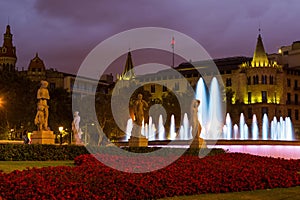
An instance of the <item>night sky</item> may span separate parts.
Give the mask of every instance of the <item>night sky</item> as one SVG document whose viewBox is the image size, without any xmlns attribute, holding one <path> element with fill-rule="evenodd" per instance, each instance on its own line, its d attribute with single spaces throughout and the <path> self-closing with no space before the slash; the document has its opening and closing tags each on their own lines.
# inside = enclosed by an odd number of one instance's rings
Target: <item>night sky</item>
<svg viewBox="0 0 300 200">
<path fill-rule="evenodd" d="M 135 0 L 90 0 L 86 1 L 72 0 L 11 0 L 7 1 L 1 0 L 0 5 L 0 32 L 2 41 L 6 26 L 9 21 L 13 35 L 13 42 L 17 49 L 17 66 L 20 70 L 23 66 L 26 70 L 29 63 L 37 51 L 44 62 L 47 68 L 55 68 L 64 72 L 75 73 L 86 56 L 97 44 L 109 37 L 120 32 L 133 28 L 151 26 L 169 28 L 183 33 L 193 38 L 201 44 L 213 58 L 218 58 L 232 56 L 252 56 L 255 46 L 259 25 L 261 28 L 261 32 L 266 51 L 270 53 L 277 52 L 278 48 L 285 45 L 290 45 L 294 41 L 300 40 L 300 28 L 299 24 L 300 16 L 300 2 L 296 0 L 254 0 L 250 1 L 234 0 Z"/>
</svg>

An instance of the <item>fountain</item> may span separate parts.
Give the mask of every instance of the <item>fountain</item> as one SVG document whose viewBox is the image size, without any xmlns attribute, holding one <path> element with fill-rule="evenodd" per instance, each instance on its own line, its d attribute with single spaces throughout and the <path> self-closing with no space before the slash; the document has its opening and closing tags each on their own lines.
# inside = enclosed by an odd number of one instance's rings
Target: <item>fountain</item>
<svg viewBox="0 0 300 200">
<path fill-rule="evenodd" d="M 261 130 L 259 128 L 257 118 L 254 113 L 252 117 L 252 123 L 249 125 L 246 124 L 244 114 L 240 113 L 240 120 L 238 124 L 232 125 L 231 117 L 229 113 L 226 114 L 225 123 L 224 122 L 221 103 L 221 96 L 218 82 L 215 76 L 211 81 L 209 94 L 203 79 L 201 77 L 197 84 L 195 98 L 201 101 L 199 108 L 198 115 L 199 121 L 202 127 L 201 135 L 204 139 L 213 140 L 219 139 L 232 140 L 288 140 L 290 141 L 294 139 L 292 123 L 289 117 L 284 118 L 280 117 L 279 122 L 275 116 L 270 124 L 266 112 L 263 116 Z M 181 125 L 177 131 L 175 127 L 175 115 L 171 116 L 169 133 L 166 135 L 162 114 L 159 117 L 157 129 L 150 115 L 149 119 L 149 124 L 142 125 L 142 135 L 146 136 L 150 141 L 157 140 L 161 141 L 164 140 L 182 140 L 186 141 L 192 139 L 191 129 L 187 112 L 186 114 L 185 112 Z M 124 139 L 126 140 L 130 137 L 133 125 L 132 119 L 129 119 L 127 123 L 126 133 L 127 137 Z M 250 126 L 252 130 L 248 130 Z"/>
<path fill-rule="evenodd" d="M 176 138 L 176 134 L 177 135 L 176 133 L 175 126 L 175 119 L 174 115 L 171 115 L 170 130 L 168 139 L 173 140 L 177 139 Z"/>
<path fill-rule="evenodd" d="M 259 131 L 257 122 L 257 118 L 255 114 L 253 114 L 252 123 L 252 138 L 253 140 L 257 140 L 259 135 Z"/>
<path fill-rule="evenodd" d="M 228 137 L 232 135 L 231 134 L 230 130 L 232 130 L 231 123 L 231 119 L 229 113 L 227 113 L 226 118 L 226 123 L 223 128 L 223 138 L 221 139 L 233 140 L 231 139 L 250 140 L 260 140 L 258 139 L 267 140 L 286 140 L 290 141 L 294 139 L 293 134 L 293 129 L 291 121 L 289 117 L 286 117 L 284 121 L 282 117 L 281 116 L 279 121 L 278 122 L 276 117 L 274 117 L 269 126 L 268 118 L 267 114 L 264 114 L 262 124 L 262 136 L 260 139 L 259 134 L 259 130 L 257 122 L 257 118 L 255 114 L 253 115 L 252 120 L 252 138 L 248 137 L 249 133 L 248 126 L 245 122 L 243 115 L 244 114 L 241 114 L 240 121 L 240 128 L 236 123 L 233 127 L 234 133 L 233 132 L 233 137 Z M 239 133 L 240 137 L 237 137 Z"/>
<path fill-rule="evenodd" d="M 158 128 L 158 140 L 164 140 L 165 138 L 165 130 L 163 122 L 163 118 L 161 114 L 159 117 Z"/>
<path fill-rule="evenodd" d="M 269 123 L 267 114 L 265 113 L 263 116 L 262 132 L 262 138 L 263 140 L 267 140 L 268 139 L 268 135 Z"/>
<path fill-rule="evenodd" d="M 244 130 L 245 122 L 244 114 L 242 112 L 240 115 L 240 139 L 246 139 Z"/>
</svg>

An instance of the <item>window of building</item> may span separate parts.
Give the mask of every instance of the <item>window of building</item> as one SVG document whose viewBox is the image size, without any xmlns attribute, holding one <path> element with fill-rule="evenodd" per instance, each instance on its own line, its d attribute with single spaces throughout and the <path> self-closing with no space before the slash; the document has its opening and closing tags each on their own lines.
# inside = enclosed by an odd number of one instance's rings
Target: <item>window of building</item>
<svg viewBox="0 0 300 200">
<path fill-rule="evenodd" d="M 269 115 L 268 114 L 268 108 L 266 107 L 262 107 L 262 116 L 265 114 Z"/>
<path fill-rule="evenodd" d="M 299 120 L 299 110 L 297 108 L 295 111 L 295 120 Z"/>
<path fill-rule="evenodd" d="M 151 93 L 155 93 L 155 85 L 151 85 Z"/>
<path fill-rule="evenodd" d="M 228 87 L 232 85 L 231 82 L 231 78 L 226 78 L 226 87 Z"/>
<path fill-rule="evenodd" d="M 252 108 L 248 108 L 248 119 L 252 119 L 253 115 Z"/>
<path fill-rule="evenodd" d="M 54 90 L 56 85 L 55 83 L 50 83 L 49 88 L 52 90 Z"/>
<path fill-rule="evenodd" d="M 284 55 L 288 55 L 290 53 L 288 51 L 284 51 L 283 54 Z"/>
<path fill-rule="evenodd" d="M 263 91 L 261 92 L 262 96 L 262 101 L 263 103 L 267 103 L 267 91 Z"/>
<path fill-rule="evenodd" d="M 290 104 L 291 102 L 291 93 L 287 93 L 287 104 Z"/>
<path fill-rule="evenodd" d="M 296 106 L 298 103 L 298 94 L 296 94 L 294 95 L 295 101 Z"/>
<path fill-rule="evenodd" d="M 288 109 L 288 117 L 292 118 L 292 113 L 291 109 Z"/>
<path fill-rule="evenodd" d="M 251 104 L 252 93 L 250 92 L 248 92 L 248 104 Z"/>
<path fill-rule="evenodd" d="M 287 87 L 291 87 L 291 79 L 287 79 Z"/>
<path fill-rule="evenodd" d="M 298 88 L 298 80 L 294 80 L 294 88 Z"/>
<path fill-rule="evenodd" d="M 179 83 L 177 81 L 175 84 L 174 90 L 177 91 L 179 90 Z"/>
<path fill-rule="evenodd" d="M 266 75 L 262 75 L 262 84 L 267 84 L 267 76 Z"/>
<path fill-rule="evenodd" d="M 254 76 L 253 77 L 253 84 L 256 85 L 254 84 L 259 84 L 259 79 L 258 75 Z"/>
<path fill-rule="evenodd" d="M 269 82 L 272 86 L 274 83 L 274 77 L 270 75 L 269 78 Z"/>
<path fill-rule="evenodd" d="M 167 92 L 167 87 L 163 85 L 162 90 L 163 92 Z"/>
<path fill-rule="evenodd" d="M 251 77 L 247 77 L 247 84 L 250 85 L 251 85 Z"/>
</svg>

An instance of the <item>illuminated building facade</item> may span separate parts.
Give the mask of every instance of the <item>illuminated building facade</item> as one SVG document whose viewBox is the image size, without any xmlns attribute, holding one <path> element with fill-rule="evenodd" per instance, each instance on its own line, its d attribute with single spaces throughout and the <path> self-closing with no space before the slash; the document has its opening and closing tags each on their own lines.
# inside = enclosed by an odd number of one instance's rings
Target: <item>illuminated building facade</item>
<svg viewBox="0 0 300 200">
<path fill-rule="evenodd" d="M 247 124 L 251 125 L 254 113 L 257 118 L 259 126 L 262 126 L 262 119 L 265 112 L 268 116 L 270 122 L 275 115 L 279 121 L 279 116 L 291 118 L 294 126 L 295 133 L 299 135 L 300 131 L 300 61 L 300 42 L 294 42 L 292 46 L 282 47 L 279 54 L 274 54 L 268 55 L 266 54 L 261 35 L 259 34 L 257 40 L 256 47 L 252 58 L 246 57 L 232 57 L 220 59 L 214 59 L 214 63 L 218 67 L 220 74 L 209 74 L 209 66 L 206 62 L 184 63 L 180 64 L 176 69 L 189 82 L 191 86 L 195 88 L 198 80 L 201 76 L 209 83 L 213 76 L 223 80 L 224 85 L 224 89 L 226 93 L 226 110 L 231 116 L 233 124 L 239 124 L 240 113 L 243 113 Z M 142 82 L 151 82 L 143 87 L 151 93 L 153 99 L 160 99 L 167 91 L 164 87 L 165 83 L 171 90 L 184 91 L 187 86 L 180 76 L 175 75 L 171 75 L 166 71 L 162 71 L 158 73 L 136 78 Z M 285 63 L 286 62 L 290 64 L 289 68 Z M 283 53 L 287 51 L 290 53 Z"/>
</svg>

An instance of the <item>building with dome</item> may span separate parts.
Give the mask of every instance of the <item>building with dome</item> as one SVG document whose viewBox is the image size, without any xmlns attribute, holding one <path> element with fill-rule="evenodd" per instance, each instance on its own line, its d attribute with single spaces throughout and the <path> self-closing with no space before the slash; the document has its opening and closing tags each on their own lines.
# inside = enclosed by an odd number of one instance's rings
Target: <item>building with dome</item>
<svg viewBox="0 0 300 200">
<path fill-rule="evenodd" d="M 208 84 L 214 76 L 222 80 L 224 84 L 224 90 L 226 93 L 226 112 L 230 114 L 233 124 L 239 124 L 240 114 L 243 113 L 245 117 L 245 121 L 248 125 L 252 124 L 253 115 L 255 114 L 261 131 L 263 115 L 267 113 L 270 123 L 275 115 L 279 121 L 279 117 L 290 117 L 294 126 L 294 130 L 297 135 L 300 135 L 300 48 L 300 42 L 295 42 L 290 46 L 284 46 L 280 48 L 278 53 L 268 55 L 265 50 L 261 34 L 259 33 L 257 39 L 256 46 L 254 50 L 253 57 L 230 57 L 212 60 L 219 70 L 219 73 L 211 73 L 209 69 L 211 64 L 209 61 L 204 61 L 189 63 L 183 63 L 175 68 L 189 83 L 195 89 L 200 76 L 204 78 Z M 187 86 L 180 76 L 171 73 L 167 69 L 154 74 L 151 74 L 140 77 L 136 77 L 136 80 L 146 83 L 143 87 L 152 94 L 152 99 L 160 99 L 168 92 L 165 85 L 172 90 L 177 92 L 186 91 Z"/>
<path fill-rule="evenodd" d="M 48 68 L 38 53 L 30 60 L 27 70 L 24 70 L 24 66 L 20 72 L 16 68 L 17 57 L 16 54 L 16 48 L 13 44 L 13 34 L 12 36 L 10 25 L 7 25 L 2 46 L 0 48 L 0 73 L 5 73 L 9 72 L 18 73 L 28 78 L 32 81 L 39 82 L 42 80 L 47 80 L 49 84 L 49 89 L 62 88 L 66 89 L 68 92 L 78 94 L 81 96 L 83 96 L 95 93 L 95 92 L 98 87 L 98 91 L 104 93 L 108 93 L 108 88 L 112 82 L 112 75 L 105 75 L 105 77 L 101 77 L 102 79 L 101 81 L 91 80 L 87 78 L 83 77 L 77 78 L 77 83 L 75 84 L 76 75 L 62 72 L 59 71 L 54 68 Z"/>
<path fill-rule="evenodd" d="M 126 86 L 126 81 L 133 81 L 139 84 L 143 85 L 144 89 L 151 93 L 153 100 L 157 99 L 161 100 L 163 96 L 167 94 L 169 89 L 179 91 L 185 91 L 187 86 L 186 81 L 195 89 L 197 81 L 202 77 L 209 81 L 214 75 L 223 81 L 226 94 L 226 112 L 230 113 L 234 124 L 239 122 L 240 113 L 244 114 L 246 123 L 251 125 L 253 113 L 257 116 L 258 126 L 262 126 L 262 119 L 265 112 L 269 117 L 270 122 L 275 115 L 279 120 L 279 116 L 286 117 L 290 117 L 294 126 L 295 133 L 300 135 L 300 41 L 295 41 L 291 45 L 279 47 L 278 53 L 267 54 L 265 50 L 262 36 L 259 32 L 254 50 L 253 57 L 245 57 L 243 56 L 214 59 L 213 62 L 219 70 L 219 74 L 211 74 L 209 68 L 210 64 L 204 61 L 189 63 L 182 63 L 174 69 L 182 75 L 175 73 L 170 73 L 166 70 L 153 74 L 141 76 L 135 75 L 131 52 L 128 52 L 126 63 L 123 71 L 116 79 Z M 7 24 L 2 46 L 0 48 L 0 72 L 16 72 L 26 76 L 33 81 L 48 80 L 50 88 L 63 88 L 72 93 L 77 94 L 81 97 L 87 95 L 95 94 L 96 91 L 107 93 L 111 92 L 111 86 L 114 84 L 112 75 L 107 75 L 106 79 L 98 81 L 89 79 L 84 77 L 76 77 L 76 75 L 60 72 L 53 68 L 48 68 L 38 53 L 31 59 L 28 66 L 28 70 L 16 71 L 16 65 L 17 59 L 16 48 L 13 44 L 11 29 Z M 200 67 L 203 74 L 198 73 Z"/>
</svg>

